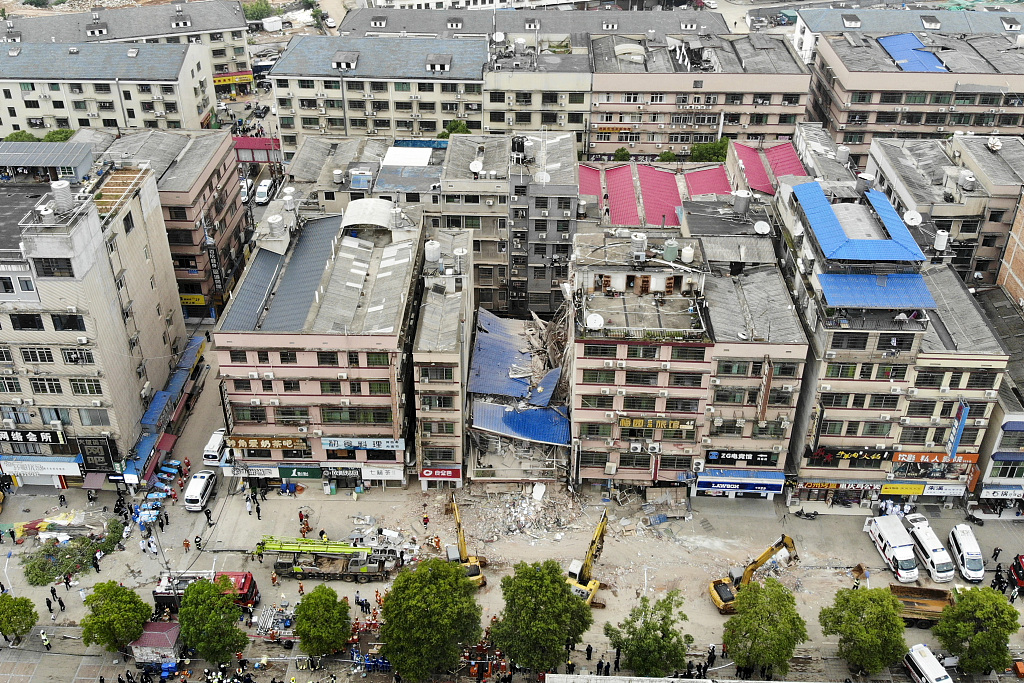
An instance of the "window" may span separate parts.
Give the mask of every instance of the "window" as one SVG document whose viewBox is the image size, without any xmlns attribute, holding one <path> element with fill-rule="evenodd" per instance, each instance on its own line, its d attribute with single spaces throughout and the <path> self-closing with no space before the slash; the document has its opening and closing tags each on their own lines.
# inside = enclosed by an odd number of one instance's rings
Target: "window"
<svg viewBox="0 0 1024 683">
<path fill-rule="evenodd" d="M 233 385 L 234 391 L 239 392 L 248 392 L 252 391 L 251 382 L 250 380 L 233 380 Z"/>
<path fill-rule="evenodd" d="M 0 347 L 0 363 L 12 363 L 13 361 L 11 350 L 9 347 Z"/>
<path fill-rule="evenodd" d="M 699 408 L 699 399 L 670 398 L 666 400 L 665 410 L 668 412 L 677 412 L 696 413 Z"/>
<path fill-rule="evenodd" d="M 658 356 L 659 347 L 651 345 L 629 345 L 627 348 L 627 358 L 638 359 L 656 359 Z"/>
<path fill-rule="evenodd" d="M 1015 449 L 1024 448 L 1024 432 L 1011 432 L 1007 431 L 1002 433 L 1001 439 L 999 443 L 999 449 Z"/>
<path fill-rule="evenodd" d="M 849 333 L 837 332 L 833 334 L 831 345 L 832 350 L 833 349 L 866 350 L 868 339 L 868 333 Z"/>
<path fill-rule="evenodd" d="M 30 378 L 30 385 L 32 392 L 36 394 L 62 394 L 62 388 L 59 378 Z"/>
<path fill-rule="evenodd" d="M 625 396 L 622 407 L 626 410 L 649 411 L 655 411 L 656 398 L 652 396 Z"/>
<path fill-rule="evenodd" d="M 589 452 L 581 452 L 579 458 L 580 467 L 593 467 L 604 468 L 609 459 L 609 453 Z"/>
<path fill-rule="evenodd" d="M 10 316 L 12 327 L 16 330 L 44 330 L 42 318 L 39 314 L 16 314 L 12 313 Z"/>
<path fill-rule="evenodd" d="M 53 363 L 54 359 L 53 354 L 51 349 L 46 347 L 27 347 L 21 349 L 21 353 L 23 360 L 27 363 Z"/>
<path fill-rule="evenodd" d="M 55 331 L 85 331 L 86 329 L 83 316 L 76 314 L 51 314 L 51 320 Z"/>
<path fill-rule="evenodd" d="M 875 378 L 896 381 L 902 381 L 906 379 L 908 365 L 902 365 L 884 364 L 879 366 Z"/>
<path fill-rule="evenodd" d="M 646 454 L 620 453 L 619 458 L 619 468 L 650 469 L 652 457 Z"/>
<path fill-rule="evenodd" d="M 80 423 L 84 426 L 109 426 L 110 422 L 107 410 L 96 408 L 79 408 L 78 411 Z"/>
<path fill-rule="evenodd" d="M 842 408 L 847 407 L 849 400 L 849 394 L 845 393 L 826 392 L 821 394 L 820 404 L 825 407 Z"/>
<path fill-rule="evenodd" d="M 821 424 L 821 434 L 826 435 L 835 436 L 842 435 L 843 421 L 841 420 L 824 420 Z"/>
<path fill-rule="evenodd" d="M 762 427 L 759 422 L 754 422 L 751 435 L 753 438 L 772 439 L 780 439 L 785 437 L 785 429 L 777 422 L 768 422 Z"/>
<path fill-rule="evenodd" d="M 705 357 L 705 347 L 672 346 L 671 359 L 674 360 L 697 361 L 703 361 Z"/>
<path fill-rule="evenodd" d="M 869 407 L 873 409 L 895 409 L 898 405 L 900 397 L 897 395 L 883 394 L 873 394 L 870 398 Z"/>
<path fill-rule="evenodd" d="M 282 381 L 282 388 L 283 392 L 299 392 L 301 388 L 300 380 L 294 379 L 286 379 Z"/>
<path fill-rule="evenodd" d="M 243 350 L 230 350 L 229 353 L 230 361 L 233 363 L 247 363 L 247 352 Z"/>
<path fill-rule="evenodd" d="M 702 382 L 702 374 L 698 373 L 670 373 L 669 385 L 675 387 L 700 387 Z"/>
<path fill-rule="evenodd" d="M 236 422 L 266 423 L 266 408 L 257 406 L 233 406 L 234 417 Z"/>
<path fill-rule="evenodd" d="M 21 391 L 19 380 L 10 378 L 0 378 L 0 393 L 20 393 Z"/>
<path fill-rule="evenodd" d="M 900 439 L 901 444 L 922 445 L 926 443 L 929 430 L 929 427 L 905 427 L 901 430 Z"/>
<path fill-rule="evenodd" d="M 613 396 L 599 395 L 581 395 L 581 408 L 585 408 L 604 409 L 609 410 L 613 408 L 614 400 Z"/>
<path fill-rule="evenodd" d="M 454 407 L 454 396 L 450 395 L 421 395 L 421 407 L 426 410 L 443 409 L 450 409 Z"/>
<path fill-rule="evenodd" d="M 828 363 L 825 375 L 827 378 L 850 379 L 854 379 L 856 375 L 857 364 L 853 363 Z"/>
<path fill-rule="evenodd" d="M 369 381 L 368 383 L 370 395 L 381 396 L 391 396 L 391 386 L 389 381 Z"/>
<path fill-rule="evenodd" d="M 990 389 L 994 387 L 997 377 L 997 373 L 986 371 L 974 371 L 969 374 L 966 387 L 968 389 Z"/>
<path fill-rule="evenodd" d="M 892 424 L 888 422 L 864 422 L 862 429 L 862 436 L 887 436 L 891 433 Z"/>
<path fill-rule="evenodd" d="M 280 364 L 297 364 L 297 353 L 293 351 L 279 351 Z"/>
<path fill-rule="evenodd" d="M 909 402 L 907 410 L 907 416 L 925 417 L 929 417 L 933 415 L 937 402 L 935 401 L 916 400 Z"/>
<path fill-rule="evenodd" d="M 739 404 L 743 404 L 746 396 L 746 392 L 743 388 L 725 387 L 720 387 L 715 390 L 714 399 L 715 403 Z"/>
<path fill-rule="evenodd" d="M 73 267 L 70 259 L 64 258 L 35 258 L 33 261 L 37 277 L 74 277 Z"/>
<path fill-rule="evenodd" d="M 62 408 L 40 407 L 40 416 L 43 423 L 48 425 L 50 422 L 59 421 L 66 427 L 72 424 L 70 409 Z"/>
<path fill-rule="evenodd" d="M 713 423 L 710 430 L 710 434 L 713 436 L 742 436 L 743 430 L 743 426 L 738 424 L 736 420 L 723 420 L 721 424 Z"/>
<path fill-rule="evenodd" d="M 780 389 L 770 389 L 768 399 L 768 404 L 774 406 L 786 406 L 791 405 L 793 398 L 793 392 Z"/>
<path fill-rule="evenodd" d="M 923 388 L 938 388 L 942 386 L 942 382 L 945 376 L 944 371 L 919 371 L 915 381 L 915 386 Z"/>
<path fill-rule="evenodd" d="M 583 369 L 582 378 L 583 383 L 600 384 L 610 385 L 615 384 L 615 372 L 610 370 Z"/>
<path fill-rule="evenodd" d="M 317 353 L 317 362 L 319 366 L 337 366 L 339 365 L 337 352 L 325 352 L 321 351 Z"/>
<path fill-rule="evenodd" d="M 749 363 L 745 361 L 734 361 L 720 360 L 717 365 L 717 374 L 722 375 L 733 375 L 746 376 L 749 372 Z"/>
<path fill-rule="evenodd" d="M 890 350 L 909 351 L 913 348 L 914 338 L 914 334 L 898 334 L 884 333 L 879 336 L 877 350 Z"/>
<path fill-rule="evenodd" d="M 366 354 L 367 358 L 367 367 L 386 367 L 391 364 L 388 353 L 384 352 L 369 352 Z"/>
<path fill-rule="evenodd" d="M 341 394 L 342 390 L 340 381 L 332 380 L 322 380 L 320 383 L 320 394 Z"/>
<path fill-rule="evenodd" d="M 427 367 L 425 366 L 420 368 L 420 373 L 421 381 L 429 381 L 434 382 L 438 381 L 449 382 L 453 381 L 454 377 L 454 368 L 450 367 Z"/>
<path fill-rule="evenodd" d="M 101 383 L 99 379 L 73 378 L 70 381 L 72 393 L 76 395 L 99 395 L 103 393 Z"/>
</svg>

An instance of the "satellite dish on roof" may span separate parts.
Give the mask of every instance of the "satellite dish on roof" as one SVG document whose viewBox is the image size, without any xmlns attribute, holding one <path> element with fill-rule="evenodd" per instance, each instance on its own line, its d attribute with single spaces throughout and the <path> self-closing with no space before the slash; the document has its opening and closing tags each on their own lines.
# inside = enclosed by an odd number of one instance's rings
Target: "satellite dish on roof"
<svg viewBox="0 0 1024 683">
<path fill-rule="evenodd" d="M 546 183 L 550 182 L 551 178 L 550 172 L 542 171 L 538 171 L 534 176 L 535 182 L 542 183 Z"/>
<path fill-rule="evenodd" d="M 478 173 L 483 170 L 483 162 L 480 160 L 475 160 L 470 163 L 469 168 L 471 172 Z"/>
<path fill-rule="evenodd" d="M 765 221 L 758 221 L 754 223 L 753 228 L 756 234 L 761 235 L 768 235 L 771 231 L 771 227 L 769 223 Z"/>
<path fill-rule="evenodd" d="M 586 319 L 586 328 L 593 330 L 598 330 L 603 328 L 605 322 L 603 316 L 597 313 L 590 313 Z"/>
<path fill-rule="evenodd" d="M 460 247 L 453 250 L 453 255 L 460 257 L 467 255 L 468 251 L 466 248 Z"/>
<path fill-rule="evenodd" d="M 919 212 L 912 210 L 908 210 L 903 215 L 903 220 L 905 224 L 911 227 L 921 226 L 923 218 Z"/>
</svg>

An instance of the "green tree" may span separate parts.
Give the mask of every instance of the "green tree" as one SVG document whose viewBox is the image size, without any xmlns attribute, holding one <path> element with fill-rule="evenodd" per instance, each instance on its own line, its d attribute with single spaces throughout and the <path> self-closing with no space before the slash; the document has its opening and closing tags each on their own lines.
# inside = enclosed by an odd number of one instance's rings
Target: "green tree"
<svg viewBox="0 0 1024 683">
<path fill-rule="evenodd" d="M 383 625 L 380 632 L 383 652 L 404 679 L 416 682 L 426 680 L 434 672 L 453 671 L 458 665 L 464 644 L 474 644 L 479 640 L 482 609 L 476 600 L 476 587 L 466 578 L 463 566 L 434 557 L 421 563 L 414 569 L 406 569 L 398 574 L 382 606 Z"/>
<path fill-rule="evenodd" d="M 699 143 L 692 145 L 689 161 L 694 162 L 722 162 L 726 160 L 727 152 L 729 143 L 729 139 L 724 137 L 716 142 L 710 143 Z"/>
<path fill-rule="evenodd" d="M 768 578 L 763 585 L 757 582 L 751 582 L 738 591 L 736 602 L 736 614 L 727 621 L 724 628 L 723 641 L 727 646 L 730 657 L 740 666 L 760 668 L 770 666 L 778 677 L 788 674 L 789 664 L 797 645 L 807 640 L 806 624 L 797 611 L 794 597 L 777 579 Z"/>
<path fill-rule="evenodd" d="M 85 600 L 85 606 L 90 610 L 81 623 L 83 630 L 82 636 L 84 645 L 99 644 L 112 652 L 124 651 L 127 646 L 142 635 L 144 626 L 152 613 L 152 608 L 133 591 L 123 587 L 113 580 L 95 585 L 92 593 Z"/>
<path fill-rule="evenodd" d="M 9 593 L 2 593 L 0 597 L 0 633 L 10 636 L 16 641 L 30 632 L 38 621 L 39 617 L 31 600 L 25 597 L 15 598 Z"/>
<path fill-rule="evenodd" d="M 676 162 L 678 159 L 677 155 L 672 151 L 664 151 L 658 155 L 657 161 L 662 162 Z"/>
<path fill-rule="evenodd" d="M 182 598 L 180 611 L 178 616 L 182 640 L 187 647 L 195 648 L 203 659 L 216 664 L 229 661 L 235 653 L 244 649 L 248 642 L 248 637 L 236 625 L 241 617 L 241 609 L 233 603 L 231 581 L 226 577 L 221 577 L 215 582 L 204 580 L 195 581 L 187 587 Z"/>
<path fill-rule="evenodd" d="M 685 667 L 687 659 L 687 646 L 693 642 L 693 637 L 680 631 L 678 625 L 689 618 L 680 610 L 684 600 L 678 590 L 674 590 L 652 604 L 646 596 L 641 597 L 639 606 L 633 608 L 625 621 L 616 626 L 606 621 L 603 632 L 610 640 L 612 646 L 621 650 L 626 668 L 643 677 L 663 677 L 673 670 Z"/>
<path fill-rule="evenodd" d="M 471 132 L 466 123 L 461 120 L 451 120 L 442 132 L 440 132 L 437 137 L 440 139 L 448 139 L 453 134 L 468 134 Z"/>
<path fill-rule="evenodd" d="M 564 662 L 567 642 L 578 643 L 593 623 L 592 608 L 572 592 L 558 563 L 552 559 L 539 563 L 519 563 L 515 565 L 514 574 L 503 578 L 501 584 L 505 607 L 498 621 L 491 626 L 491 635 L 497 647 L 506 652 L 518 665 L 537 671 L 547 671 Z"/>
<path fill-rule="evenodd" d="M 6 138 L 5 136 L 4 141 L 15 142 L 35 142 L 39 141 L 39 138 L 27 131 L 23 130 L 11 132 Z"/>
<path fill-rule="evenodd" d="M 268 0 L 254 0 L 251 2 L 243 3 L 243 10 L 246 21 L 258 21 L 275 14 L 275 10 Z"/>
<path fill-rule="evenodd" d="M 628 161 L 632 158 L 628 148 L 624 147 L 620 147 L 614 151 L 613 156 L 613 161 Z"/>
<path fill-rule="evenodd" d="M 825 635 L 839 635 L 839 655 L 858 670 L 873 674 L 878 673 L 899 660 L 908 651 L 904 638 L 904 623 L 900 614 L 900 603 L 887 588 L 870 589 L 842 589 L 837 592 L 832 605 L 824 608 L 819 612 L 819 622 Z"/>
<path fill-rule="evenodd" d="M 58 129 L 47 132 L 43 138 L 43 142 L 63 142 L 69 140 L 74 135 L 76 131 L 69 129 Z"/>
<path fill-rule="evenodd" d="M 988 587 L 977 587 L 967 590 L 959 590 L 955 604 L 945 607 L 939 621 L 932 630 L 934 634 L 946 649 L 960 658 L 960 667 L 968 673 L 986 673 L 992 670 L 1001 671 L 1011 665 L 1012 659 L 1008 649 L 1008 638 L 1019 630 L 1019 613 L 1002 594 Z"/>
<path fill-rule="evenodd" d="M 309 655 L 318 656 L 334 653 L 342 649 L 348 640 L 351 630 L 349 618 L 349 604 L 338 600 L 337 592 L 325 584 L 321 584 L 305 595 L 295 608 L 295 633 L 300 637 L 300 648 Z"/>
</svg>

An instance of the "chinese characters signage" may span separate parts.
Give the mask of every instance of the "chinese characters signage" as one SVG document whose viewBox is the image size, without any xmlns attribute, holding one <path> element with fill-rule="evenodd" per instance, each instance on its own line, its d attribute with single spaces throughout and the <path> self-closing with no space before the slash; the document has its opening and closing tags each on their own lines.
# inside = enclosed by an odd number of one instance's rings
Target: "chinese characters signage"
<svg viewBox="0 0 1024 683">
<path fill-rule="evenodd" d="M 216 243 L 207 243 L 207 250 L 213 278 L 214 287 L 215 291 L 220 292 L 224 291 L 223 273 L 220 264 L 220 259 Z"/>
<path fill-rule="evenodd" d="M 0 430 L 0 442 L 23 443 L 58 444 L 66 444 L 64 432 L 28 430 Z"/>
<path fill-rule="evenodd" d="M 945 446 L 946 453 L 955 454 L 958 450 L 970 410 L 970 405 L 961 399 L 958 405 L 950 433 Z"/>
<path fill-rule="evenodd" d="M 352 438 L 326 437 L 321 439 L 321 443 L 324 448 L 330 450 L 356 450 L 360 449 L 371 450 L 384 450 L 397 451 L 406 449 L 404 439 L 372 438 Z"/>
<path fill-rule="evenodd" d="M 618 426 L 624 428 L 668 429 L 693 429 L 695 422 L 694 420 L 684 420 L 660 418 L 623 417 L 618 419 Z"/>
<path fill-rule="evenodd" d="M 77 442 L 83 457 L 82 469 L 88 472 L 108 472 L 113 471 L 115 457 L 117 453 L 116 443 L 106 437 L 78 437 Z"/>
<path fill-rule="evenodd" d="M 809 451 L 808 457 L 813 463 L 818 462 L 830 463 L 837 460 L 890 460 L 893 454 L 892 451 L 835 447 L 826 447 L 820 446 L 813 451 Z"/>
<path fill-rule="evenodd" d="M 769 451 L 706 451 L 706 456 L 709 466 L 726 465 L 734 465 L 740 462 L 744 462 L 757 465 L 777 465 L 779 454 Z"/>
<path fill-rule="evenodd" d="M 893 458 L 894 462 L 915 462 L 936 464 L 957 463 L 969 463 L 976 462 L 979 456 L 977 453 L 949 454 L 943 452 L 939 453 L 896 452 Z"/>
<path fill-rule="evenodd" d="M 233 448 L 303 450 L 309 449 L 305 438 L 277 437 L 247 437 L 229 436 L 224 440 L 227 446 Z"/>
<path fill-rule="evenodd" d="M 446 468 L 423 468 L 420 474 L 420 478 L 429 480 L 434 479 L 461 479 L 461 467 L 448 467 Z"/>
</svg>

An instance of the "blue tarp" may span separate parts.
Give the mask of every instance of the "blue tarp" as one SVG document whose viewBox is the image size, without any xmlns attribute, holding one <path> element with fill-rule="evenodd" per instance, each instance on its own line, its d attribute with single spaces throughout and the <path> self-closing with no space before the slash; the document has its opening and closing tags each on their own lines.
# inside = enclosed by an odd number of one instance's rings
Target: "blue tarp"
<svg viewBox="0 0 1024 683">
<path fill-rule="evenodd" d="M 876 40 L 904 72 L 945 73 L 949 71 L 937 56 L 926 49 L 924 44 L 914 33 L 906 33 L 881 37 Z"/>
<path fill-rule="evenodd" d="M 570 423 L 564 409 L 544 408 L 537 407 L 517 411 L 512 406 L 477 401 L 473 403 L 473 428 L 524 440 L 555 445 L 568 445 L 570 440 Z"/>
<path fill-rule="evenodd" d="M 870 189 L 865 194 L 889 234 L 889 239 L 853 239 L 847 235 L 819 183 L 811 182 L 795 186 L 794 192 L 809 223 L 814 236 L 826 258 L 837 260 L 872 261 L 921 262 L 927 260 L 884 194 Z"/>
<path fill-rule="evenodd" d="M 936 304 L 921 274 L 893 274 L 885 275 L 863 274 L 823 274 L 818 277 L 827 305 L 834 307 L 849 307 L 873 309 L 934 309 Z"/>
<path fill-rule="evenodd" d="M 424 139 L 420 140 L 406 139 L 397 139 L 393 141 L 393 146 L 398 147 L 424 148 L 447 149 L 449 141 L 445 139 Z"/>
<path fill-rule="evenodd" d="M 191 337 L 177 365 L 177 369 L 191 369 L 195 364 L 198 358 L 200 350 L 205 340 L 203 335 Z"/>
<path fill-rule="evenodd" d="M 521 350 L 526 347 L 526 339 L 522 332 L 523 324 L 521 320 L 503 319 L 484 309 L 478 311 L 477 333 L 471 363 L 468 387 L 470 393 L 497 395 L 528 399 L 530 405 L 547 406 L 554 388 L 560 377 L 561 369 L 551 369 L 531 392 L 530 377 L 512 377 L 510 372 L 513 368 L 528 373 L 532 365 L 532 354 Z"/>
<path fill-rule="evenodd" d="M 155 431 L 163 425 L 162 419 L 164 411 L 168 410 L 168 406 L 172 398 L 172 393 L 168 391 L 158 391 L 154 394 L 153 399 L 140 422 L 144 429 L 148 427 L 150 431 Z"/>
</svg>

